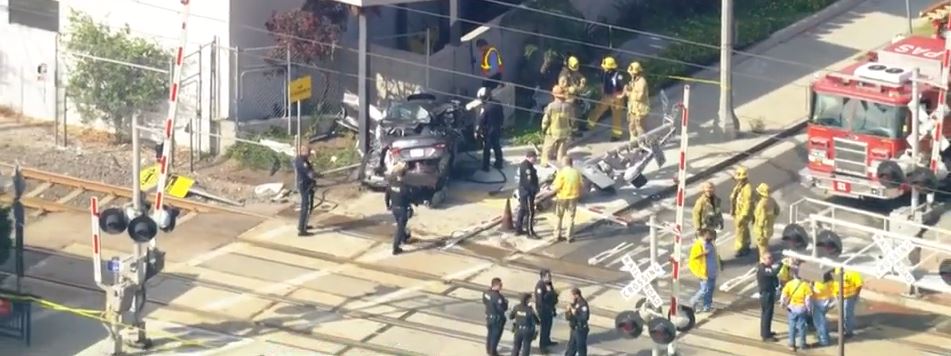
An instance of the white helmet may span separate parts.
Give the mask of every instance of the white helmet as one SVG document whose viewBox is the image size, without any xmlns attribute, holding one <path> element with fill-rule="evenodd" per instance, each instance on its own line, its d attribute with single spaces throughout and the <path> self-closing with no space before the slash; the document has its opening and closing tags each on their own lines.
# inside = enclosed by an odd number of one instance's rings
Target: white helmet
<svg viewBox="0 0 951 356">
<path fill-rule="evenodd" d="M 488 88 L 484 87 L 481 87 L 477 92 L 477 98 L 481 100 L 484 100 L 488 98 L 489 91 Z"/>
</svg>

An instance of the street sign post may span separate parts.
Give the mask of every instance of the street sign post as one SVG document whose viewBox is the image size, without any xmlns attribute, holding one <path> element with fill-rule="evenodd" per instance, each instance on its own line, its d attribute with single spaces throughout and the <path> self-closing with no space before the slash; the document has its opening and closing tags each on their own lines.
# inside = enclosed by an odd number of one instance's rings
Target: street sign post
<svg viewBox="0 0 951 356">
<path fill-rule="evenodd" d="M 310 75 L 305 75 L 290 82 L 288 91 L 291 102 L 296 102 L 297 109 L 296 124 L 296 151 L 299 156 L 302 144 L 301 131 L 301 101 L 310 99 L 312 95 L 312 83 Z"/>
</svg>

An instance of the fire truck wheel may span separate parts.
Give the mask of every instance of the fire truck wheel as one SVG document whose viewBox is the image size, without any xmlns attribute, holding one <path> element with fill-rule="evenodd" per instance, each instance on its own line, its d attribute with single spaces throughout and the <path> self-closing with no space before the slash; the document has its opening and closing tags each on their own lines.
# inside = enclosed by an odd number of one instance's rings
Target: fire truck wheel
<svg viewBox="0 0 951 356">
<path fill-rule="evenodd" d="M 908 183 L 925 192 L 934 191 L 937 187 L 937 178 L 933 172 L 920 166 L 910 174 L 908 178 Z"/>
<path fill-rule="evenodd" d="M 876 176 L 881 184 L 888 188 L 897 188 L 905 181 L 903 172 L 900 166 L 895 161 L 885 161 L 880 163 L 877 169 Z"/>
</svg>

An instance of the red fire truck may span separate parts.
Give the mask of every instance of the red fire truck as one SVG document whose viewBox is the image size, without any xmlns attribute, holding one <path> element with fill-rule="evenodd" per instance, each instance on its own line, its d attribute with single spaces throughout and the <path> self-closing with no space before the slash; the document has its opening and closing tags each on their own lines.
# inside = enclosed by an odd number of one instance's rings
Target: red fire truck
<svg viewBox="0 0 951 356">
<path fill-rule="evenodd" d="M 878 50 L 838 71 L 823 75 L 812 83 L 810 110 L 810 117 L 807 127 L 808 165 L 800 171 L 801 183 L 805 186 L 833 195 L 860 198 L 892 199 L 903 195 L 914 185 L 933 186 L 947 175 L 946 163 L 951 163 L 951 150 L 947 150 L 947 141 L 942 138 L 951 136 L 951 123 L 947 115 L 943 121 L 941 147 L 937 174 L 927 169 L 933 141 L 931 133 L 936 125 L 930 115 L 936 110 L 941 88 L 937 85 L 942 77 L 942 63 L 945 47 L 942 24 L 939 20 L 933 37 L 916 36 L 900 37 Z M 920 108 L 919 113 L 919 165 L 914 164 L 911 159 L 912 129 L 912 114 L 909 108 L 912 98 L 912 75 L 915 68 L 919 71 Z"/>
</svg>

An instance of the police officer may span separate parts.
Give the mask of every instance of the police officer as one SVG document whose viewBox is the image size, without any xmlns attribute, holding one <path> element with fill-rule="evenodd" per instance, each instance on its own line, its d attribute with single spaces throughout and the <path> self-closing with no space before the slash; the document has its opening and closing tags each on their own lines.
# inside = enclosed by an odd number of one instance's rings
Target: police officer
<svg viewBox="0 0 951 356">
<path fill-rule="evenodd" d="M 531 342 L 536 336 L 536 325 L 540 322 L 539 317 L 529 305 L 529 302 L 532 297 L 531 293 L 524 293 L 521 297 L 520 304 L 516 305 L 510 313 L 509 317 L 513 319 L 513 328 L 514 338 L 513 343 L 512 356 L 516 356 L 523 355 L 527 356 L 531 354 Z"/>
<path fill-rule="evenodd" d="M 404 251 L 400 247 L 402 243 L 408 243 L 409 239 L 409 233 L 405 230 L 412 211 L 411 205 L 412 197 L 409 187 L 404 184 L 404 179 L 407 167 L 405 162 L 399 162 L 394 165 L 389 179 L 389 183 L 384 196 L 386 207 L 392 211 L 396 224 L 396 230 L 394 233 L 392 254 L 396 255 Z"/>
<path fill-rule="evenodd" d="M 500 278 L 496 277 L 491 280 L 491 288 L 483 293 L 483 302 L 485 307 L 487 331 L 486 346 L 487 355 L 492 356 L 498 356 L 497 350 L 504 327 L 506 319 L 505 313 L 508 309 L 508 302 L 505 297 L 501 294 L 502 282 Z"/>
<path fill-rule="evenodd" d="M 568 320 L 571 330 L 566 352 L 566 356 L 587 356 L 587 338 L 589 331 L 588 321 L 590 313 L 587 301 L 583 297 L 579 288 L 573 288 L 571 292 L 573 299 L 573 303 L 567 308 L 566 319 Z"/>
<path fill-rule="evenodd" d="M 774 342 L 778 341 L 775 334 L 771 328 L 774 312 L 774 307 L 777 300 L 777 294 L 779 290 L 779 283 L 778 274 L 781 267 L 774 263 L 773 256 L 767 252 L 761 255 L 761 260 L 757 267 L 756 274 L 757 284 L 760 296 L 761 312 L 760 334 L 761 338 L 764 342 Z"/>
<path fill-rule="evenodd" d="M 316 175 L 309 160 L 311 151 L 309 147 L 304 146 L 299 149 L 299 155 L 295 158 L 294 163 L 297 187 L 300 197 L 300 203 L 298 229 L 298 236 L 309 236 L 314 235 L 308 231 L 309 227 L 308 221 L 313 205 L 314 188 L 316 181 Z"/>
<path fill-rule="evenodd" d="M 504 118 L 503 110 L 500 104 L 492 98 L 488 89 L 483 87 L 479 89 L 477 95 L 479 99 L 483 101 L 476 128 L 477 135 L 482 136 L 483 144 L 483 150 L 482 171 L 489 171 L 490 155 L 490 150 L 494 152 L 495 158 L 495 169 L 501 169 L 503 165 L 501 142 L 502 127 Z"/>
<path fill-rule="evenodd" d="M 695 203 L 692 212 L 692 219 L 694 227 L 698 232 L 704 229 L 716 230 L 723 228 L 723 220 L 721 208 L 721 199 L 716 196 L 715 187 L 713 183 L 708 181 L 703 183 L 702 188 L 702 193 Z"/>
<path fill-rule="evenodd" d="M 516 229 L 516 234 L 519 235 L 527 233 L 530 238 L 537 238 L 534 228 L 535 198 L 539 190 L 539 185 L 537 173 L 534 164 L 537 158 L 537 153 L 533 150 L 529 150 L 526 154 L 525 160 L 518 166 L 518 189 L 519 207 L 517 212 Z"/>
<path fill-rule="evenodd" d="M 549 270 L 544 269 L 540 271 L 540 279 L 535 287 L 535 307 L 540 320 L 540 324 L 539 347 L 542 353 L 547 353 L 547 347 L 556 345 L 558 343 L 552 341 L 550 337 L 553 319 L 556 315 L 556 306 L 558 302 L 558 293 L 554 288 L 551 279 L 551 274 Z"/>
</svg>

